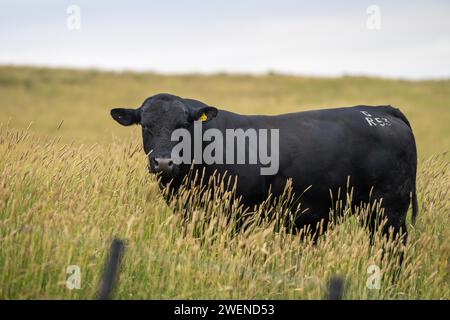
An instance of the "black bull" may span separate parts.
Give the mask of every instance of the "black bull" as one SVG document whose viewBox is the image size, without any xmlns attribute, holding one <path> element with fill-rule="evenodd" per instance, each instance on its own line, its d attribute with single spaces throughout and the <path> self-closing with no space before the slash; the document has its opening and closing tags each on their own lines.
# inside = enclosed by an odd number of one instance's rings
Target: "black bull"
<svg viewBox="0 0 450 320">
<path fill-rule="evenodd" d="M 265 200 L 270 190 L 275 197 L 283 193 L 287 179 L 291 179 L 293 192 L 300 196 L 301 208 L 308 210 L 296 218 L 295 225 L 297 230 L 309 226 L 313 233 L 319 221 L 327 225 L 332 204 L 331 193 L 336 195 L 339 189 L 343 191 L 343 203 L 349 180 L 353 190 L 352 205 L 381 201 L 387 223 L 382 230 L 386 235 L 391 227 L 394 234 L 404 233 L 406 238 L 406 214 L 412 200 L 413 221 L 417 213 L 416 180 L 417 158 L 415 140 L 409 122 L 399 110 L 390 106 L 359 106 L 292 113 L 273 116 L 253 115 L 242 115 L 214 108 L 199 101 L 166 94 L 158 94 L 145 100 L 141 107 L 134 109 L 119 108 L 111 110 L 112 117 L 122 125 L 141 124 L 144 148 L 149 157 L 149 171 L 161 173 L 162 187 L 170 181 L 175 192 L 190 169 L 190 164 L 175 164 L 171 158 L 171 150 L 178 141 L 171 141 L 171 134 L 175 129 L 184 128 L 192 133 L 195 120 L 202 120 L 203 132 L 214 127 L 226 136 L 226 129 L 279 129 L 279 171 L 272 175 L 261 175 L 262 164 L 196 164 L 196 168 L 204 170 L 206 180 L 213 172 L 237 177 L 237 195 L 241 197 L 244 205 L 250 207 Z"/>
</svg>

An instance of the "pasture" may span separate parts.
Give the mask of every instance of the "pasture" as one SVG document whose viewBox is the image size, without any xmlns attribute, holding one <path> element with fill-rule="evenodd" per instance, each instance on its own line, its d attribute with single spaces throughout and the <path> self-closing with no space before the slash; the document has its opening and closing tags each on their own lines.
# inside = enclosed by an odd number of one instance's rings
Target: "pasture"
<svg viewBox="0 0 450 320">
<path fill-rule="evenodd" d="M 450 150 L 450 80 L 420 81 L 391 80 L 361 77 L 324 78 L 300 77 L 272 74 L 258 76 L 218 74 L 214 75 L 163 75 L 148 73 L 112 72 L 1 66 L 0 74 L 0 298 L 92 299 L 96 293 L 107 249 L 113 236 L 125 239 L 126 247 L 115 297 L 119 299 L 321 299 L 325 294 L 327 280 L 335 274 L 345 278 L 345 299 L 449 299 L 450 229 L 448 225 L 450 209 L 450 156 L 444 152 Z M 276 230 L 277 224 L 269 221 L 249 226 L 245 232 L 235 233 L 233 224 L 226 223 L 224 204 L 227 194 L 215 194 L 214 200 L 191 213 L 191 218 L 186 224 L 164 201 L 154 178 L 148 174 L 138 126 L 125 129 L 113 121 L 108 113 L 111 108 L 125 106 L 136 107 L 147 97 L 159 92 L 167 92 L 204 101 L 213 106 L 245 114 L 273 114 L 338 106 L 390 104 L 401 109 L 411 122 L 417 142 L 419 161 L 417 183 L 419 214 L 415 225 L 408 224 L 410 236 L 401 273 L 395 258 L 383 258 L 381 253 L 382 237 L 377 237 L 373 246 L 369 244 L 368 234 L 356 217 L 349 214 L 340 225 L 332 225 L 326 237 L 321 237 L 317 244 Z M 81 289 L 68 290 L 66 268 L 71 265 L 79 266 L 81 273 Z M 380 289 L 373 288 L 368 268 L 374 265 L 381 269 Z M 272 210 L 280 215 L 285 208 L 288 199 Z M 193 190 L 180 193 L 180 202 L 187 198 Z M 399 274 L 396 282 L 389 281 L 394 274 Z"/>
</svg>

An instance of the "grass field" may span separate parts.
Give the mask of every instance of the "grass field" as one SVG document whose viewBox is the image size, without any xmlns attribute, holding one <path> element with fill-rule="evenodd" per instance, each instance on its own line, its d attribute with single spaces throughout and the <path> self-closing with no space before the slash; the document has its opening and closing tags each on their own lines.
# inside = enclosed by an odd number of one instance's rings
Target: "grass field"
<svg viewBox="0 0 450 320">
<path fill-rule="evenodd" d="M 119 73 L 2 66 L 0 70 L 0 260 L 0 298 L 94 298 L 97 289 L 104 259 L 111 240 L 115 236 L 125 239 L 127 244 L 115 297 L 120 299 L 199 298 L 260 298 L 316 299 L 324 297 L 327 278 L 340 274 L 346 281 L 345 299 L 449 299 L 450 230 L 448 226 L 450 209 L 450 176 L 449 155 L 444 153 L 450 149 L 450 80 L 416 82 L 355 77 L 330 79 L 297 77 L 272 74 L 264 76 L 234 75 L 203 75 L 167 76 L 145 73 Z M 122 128 L 109 117 L 111 107 L 138 106 L 146 97 L 159 92 L 168 92 L 201 100 L 216 107 L 248 114 L 273 114 L 310 109 L 361 104 L 390 104 L 400 108 L 410 120 L 416 137 L 419 155 L 418 192 L 420 212 L 415 226 L 408 224 L 410 235 L 403 267 L 396 283 L 389 280 L 399 270 L 394 258 L 382 258 L 380 236 L 371 247 L 366 233 L 354 215 L 334 227 L 316 245 L 282 232 L 274 232 L 276 225 L 268 222 L 250 227 L 245 232 L 234 234 L 231 225 L 225 223 L 221 194 L 208 205 L 195 210 L 189 223 L 183 224 L 179 215 L 166 205 L 152 176 L 148 175 L 138 127 Z M 81 289 L 69 290 L 66 286 L 66 267 L 77 264 L 81 271 Z M 382 276 L 380 289 L 368 289 L 369 265 L 379 265 Z M 281 213 L 284 206 L 273 209 Z"/>
</svg>

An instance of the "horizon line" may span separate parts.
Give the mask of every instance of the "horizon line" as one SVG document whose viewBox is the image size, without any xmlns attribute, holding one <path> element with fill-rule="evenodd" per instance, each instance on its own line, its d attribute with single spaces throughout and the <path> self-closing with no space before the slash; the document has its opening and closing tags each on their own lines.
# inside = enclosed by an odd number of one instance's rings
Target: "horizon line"
<svg viewBox="0 0 450 320">
<path fill-rule="evenodd" d="M 227 70 L 199 71 L 194 70 L 178 72 L 162 71 L 153 69 L 139 68 L 113 68 L 98 66 L 85 66 L 63 65 L 16 63 L 8 63 L 0 62 L 0 68 L 29 68 L 40 69 L 59 70 L 82 71 L 91 71 L 105 73 L 114 73 L 125 74 L 129 73 L 140 74 L 149 74 L 165 76 L 219 76 L 251 76 L 255 77 L 262 76 L 277 76 L 301 78 L 331 79 L 350 78 L 364 78 L 384 80 L 395 81 L 418 82 L 425 81 L 446 81 L 450 80 L 450 76 L 446 77 L 414 77 L 396 76 L 380 75 L 368 73 L 343 72 L 338 74 L 304 73 L 279 71 L 274 69 L 268 69 L 264 71 L 239 71 Z"/>
</svg>

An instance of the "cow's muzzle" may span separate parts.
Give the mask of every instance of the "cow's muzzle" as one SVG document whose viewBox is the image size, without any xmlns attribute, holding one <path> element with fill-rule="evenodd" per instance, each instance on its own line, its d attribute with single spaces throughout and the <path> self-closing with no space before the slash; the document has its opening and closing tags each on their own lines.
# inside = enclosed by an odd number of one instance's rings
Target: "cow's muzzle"
<svg viewBox="0 0 450 320">
<path fill-rule="evenodd" d="M 172 159 L 168 158 L 152 158 L 151 160 L 152 162 L 150 167 L 154 173 L 158 173 L 160 172 L 167 175 L 171 175 L 173 173 L 175 166 Z"/>
</svg>

